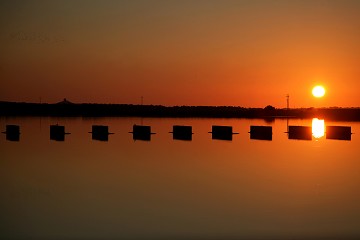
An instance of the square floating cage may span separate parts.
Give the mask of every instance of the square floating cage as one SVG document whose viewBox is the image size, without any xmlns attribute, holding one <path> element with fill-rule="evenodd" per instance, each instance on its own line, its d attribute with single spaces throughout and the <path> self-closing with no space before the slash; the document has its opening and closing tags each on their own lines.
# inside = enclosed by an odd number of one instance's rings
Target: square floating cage
<svg viewBox="0 0 360 240">
<path fill-rule="evenodd" d="M 50 140 L 59 141 L 64 141 L 65 139 L 65 126 L 55 125 L 50 125 Z"/>
<path fill-rule="evenodd" d="M 104 141 L 108 141 L 108 137 L 110 133 L 109 134 L 108 126 L 102 125 L 93 125 L 92 128 L 92 138 L 93 140 Z"/>
<path fill-rule="evenodd" d="M 226 140 L 231 141 L 233 135 L 232 126 L 221 126 L 213 125 L 212 128 L 212 139 L 222 140 Z"/>
<path fill-rule="evenodd" d="M 307 126 L 289 126 L 288 129 L 288 139 L 303 140 L 312 140 L 312 128 Z"/>
<path fill-rule="evenodd" d="M 137 140 L 150 141 L 151 139 L 151 126 L 135 125 L 133 125 L 133 133 L 132 131 L 133 136 L 133 140 Z"/>
<path fill-rule="evenodd" d="M 190 141 L 192 140 L 192 126 L 186 126 L 174 125 L 173 128 L 173 139 L 177 140 L 181 140 Z"/>
<path fill-rule="evenodd" d="M 6 125 L 6 133 L 13 134 L 20 134 L 20 126 L 18 125 Z"/>
<path fill-rule="evenodd" d="M 20 139 L 20 127 L 17 125 L 6 125 L 6 132 L 4 132 L 6 135 L 6 140 L 11 141 L 19 141 Z"/>
<path fill-rule="evenodd" d="M 272 127 L 270 126 L 250 126 L 250 139 L 259 140 L 263 140 L 272 141 Z"/>
<path fill-rule="evenodd" d="M 351 131 L 351 127 L 347 126 L 326 126 L 326 139 L 343 140 L 351 141 L 351 135 L 352 135 Z"/>
</svg>

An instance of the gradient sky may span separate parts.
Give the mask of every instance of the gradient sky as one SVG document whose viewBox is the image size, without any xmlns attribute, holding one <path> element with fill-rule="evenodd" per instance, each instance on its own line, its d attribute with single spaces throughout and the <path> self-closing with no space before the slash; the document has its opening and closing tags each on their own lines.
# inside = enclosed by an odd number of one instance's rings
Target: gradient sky
<svg viewBox="0 0 360 240">
<path fill-rule="evenodd" d="M 124 103 L 138 104 L 143 95 L 145 104 L 178 105 L 225 105 L 251 107 L 264 107 L 269 104 L 278 107 L 286 107 L 286 93 L 290 94 L 290 107 L 351 107 L 360 106 L 360 1 L 282 1 L 176 0 L 162 0 L 97 1 L 89 0 L 25 1 L 1 0 L 0 5 L 0 100 L 38 102 L 41 96 L 42 101 L 51 103 L 61 101 L 64 97 L 73 102 Z M 326 97 L 316 100 L 311 94 L 312 87 L 319 82 L 327 88 Z"/>
</svg>

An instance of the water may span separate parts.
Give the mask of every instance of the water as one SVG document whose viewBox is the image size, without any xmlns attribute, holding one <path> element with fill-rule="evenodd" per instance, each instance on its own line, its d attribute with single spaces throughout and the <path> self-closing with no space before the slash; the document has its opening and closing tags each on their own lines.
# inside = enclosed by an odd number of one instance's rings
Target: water
<svg viewBox="0 0 360 240">
<path fill-rule="evenodd" d="M 315 131 L 313 141 L 288 140 L 286 120 L 277 119 L 273 122 L 244 119 L 172 119 L 102 118 L 89 119 L 77 118 L 0 118 L 0 129 L 4 130 L 6 124 L 19 124 L 21 128 L 20 142 L 7 141 L 4 134 L 0 134 L 0 239 L 320 239 L 354 239 L 360 236 L 360 122 L 332 122 L 325 121 L 325 125 L 336 125 L 351 126 L 353 134 L 351 141 L 330 140 Z M 268 125 L 273 127 L 273 141 L 249 140 L 249 125 Z M 234 135 L 232 141 L 211 140 L 211 125 L 230 125 L 238 135 Z M 133 125 L 142 123 L 150 126 L 156 134 L 151 136 L 151 141 L 133 141 L 130 133 Z M 170 133 L 173 125 L 192 125 L 194 134 L 192 141 L 173 140 Z M 92 140 L 90 132 L 93 124 L 109 125 L 109 131 L 114 133 L 107 142 Z M 49 141 L 49 124 L 65 125 L 66 131 L 72 133 L 65 136 L 65 142 Z M 312 120 L 290 119 L 289 125 L 312 125 Z"/>
</svg>

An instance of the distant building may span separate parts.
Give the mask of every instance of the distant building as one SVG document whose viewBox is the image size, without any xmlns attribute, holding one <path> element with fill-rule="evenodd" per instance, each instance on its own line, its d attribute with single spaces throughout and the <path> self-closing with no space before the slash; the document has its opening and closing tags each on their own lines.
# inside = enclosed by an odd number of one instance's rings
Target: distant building
<svg viewBox="0 0 360 240">
<path fill-rule="evenodd" d="M 63 101 L 56 103 L 59 104 L 75 104 L 69 101 L 65 98 L 64 97 Z"/>
</svg>

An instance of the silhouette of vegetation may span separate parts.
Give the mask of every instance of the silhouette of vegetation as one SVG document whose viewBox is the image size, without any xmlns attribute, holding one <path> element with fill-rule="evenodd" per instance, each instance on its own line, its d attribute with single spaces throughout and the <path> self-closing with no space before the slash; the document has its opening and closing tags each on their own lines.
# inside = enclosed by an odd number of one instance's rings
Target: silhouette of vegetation
<svg viewBox="0 0 360 240">
<path fill-rule="evenodd" d="M 275 109 L 276 108 L 270 105 L 269 105 L 265 107 L 264 110 L 269 111 L 274 111 Z"/>
<path fill-rule="evenodd" d="M 224 118 L 262 118 L 271 121 L 275 118 L 291 117 L 294 118 L 311 118 L 316 117 L 331 120 L 356 121 L 360 121 L 360 108 L 321 108 L 277 109 L 269 105 L 264 108 L 248 108 L 232 106 L 177 106 L 169 107 L 158 105 L 143 105 L 121 104 L 74 104 L 62 104 L 62 102 L 56 104 L 34 103 L 0 102 L 0 116 L 63 116 L 69 117 L 73 116 L 92 117 L 119 116 L 127 117 L 131 116 L 140 117 L 201 117 Z"/>
</svg>

